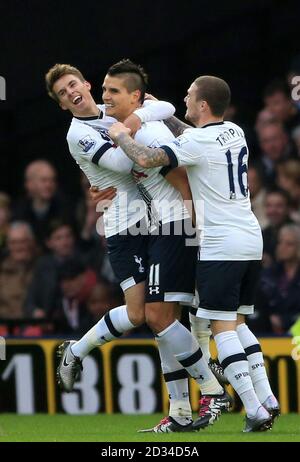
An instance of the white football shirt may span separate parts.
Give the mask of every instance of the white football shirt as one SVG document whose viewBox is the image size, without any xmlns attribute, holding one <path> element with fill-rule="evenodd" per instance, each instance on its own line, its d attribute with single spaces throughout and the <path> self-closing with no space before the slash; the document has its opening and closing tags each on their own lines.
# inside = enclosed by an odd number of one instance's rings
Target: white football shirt
<svg viewBox="0 0 300 462">
<path fill-rule="evenodd" d="M 112 204 L 104 214 L 105 235 L 108 237 L 122 231 L 135 223 L 145 216 L 146 212 L 152 229 L 157 226 L 159 221 L 165 224 L 170 222 L 188 218 L 189 214 L 183 203 L 182 195 L 163 177 L 170 171 L 169 167 L 144 169 L 133 163 L 120 148 L 115 148 L 107 133 L 110 126 L 114 123 L 115 119 L 105 115 L 105 105 L 99 105 L 100 117 L 78 118 L 73 118 L 67 137 L 70 152 L 93 186 L 97 186 L 100 190 L 110 186 L 117 187 L 117 195 Z M 135 140 L 145 146 L 156 147 L 175 139 L 173 135 L 162 121 L 150 121 L 142 124 L 141 129 L 135 134 Z M 132 171 L 133 177 L 127 174 Z M 144 201 L 141 206 L 141 197 Z"/>
<path fill-rule="evenodd" d="M 144 201 L 141 199 L 135 183 L 131 174 L 132 161 L 126 157 L 120 148 L 115 149 L 111 140 L 107 134 L 107 130 L 115 121 L 115 119 L 108 117 L 101 110 L 100 117 L 78 118 L 73 117 L 67 136 L 70 153 L 87 177 L 91 185 L 103 189 L 112 186 L 117 189 L 117 194 L 112 203 L 104 212 L 104 228 L 105 236 L 109 237 L 127 229 L 146 216 L 146 209 Z"/>
<path fill-rule="evenodd" d="M 158 220 L 165 224 L 174 221 L 178 221 L 189 217 L 188 212 L 184 205 L 182 197 L 179 191 L 174 188 L 165 178 L 170 169 L 169 167 L 159 167 L 147 169 L 142 168 L 137 164 L 133 164 L 133 168 L 132 172 L 134 176 L 140 193 L 147 205 L 148 213 L 151 223 L 155 226 Z M 150 121 L 152 122 L 143 123 L 141 127 L 135 135 L 135 141 L 145 146 L 154 148 L 174 140 L 174 136 L 164 123 L 160 121 Z"/>
<path fill-rule="evenodd" d="M 222 122 L 209 124 L 200 128 L 190 128 L 172 142 L 162 146 L 168 155 L 172 167 L 186 166 L 197 217 L 197 226 L 201 231 L 200 260 L 260 260 L 262 256 L 262 239 L 261 230 L 257 220 L 251 210 L 247 181 L 248 148 L 243 130 L 233 122 Z"/>
</svg>

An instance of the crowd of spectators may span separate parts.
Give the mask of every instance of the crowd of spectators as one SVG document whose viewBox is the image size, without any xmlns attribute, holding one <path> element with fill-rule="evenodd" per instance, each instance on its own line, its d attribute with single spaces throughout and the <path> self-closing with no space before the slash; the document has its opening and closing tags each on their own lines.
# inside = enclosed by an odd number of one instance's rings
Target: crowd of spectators
<svg viewBox="0 0 300 462">
<path fill-rule="evenodd" d="M 29 336 L 52 335 L 81 335 L 87 330 L 110 309 L 123 303 L 122 294 L 108 261 L 105 239 L 96 232 L 96 223 L 99 216 L 91 202 L 88 184 L 84 177 L 81 184 L 82 190 L 81 198 L 73 204 L 59 190 L 55 168 L 48 161 L 39 159 L 29 163 L 25 170 L 23 197 L 15 202 L 5 193 L 0 193 L 0 335 L 18 335 Z"/>
<path fill-rule="evenodd" d="M 89 183 L 82 175 L 80 200 L 74 202 L 63 195 L 57 181 L 56 169 L 48 160 L 39 159 L 28 163 L 24 173 L 24 195 L 17 201 L 4 192 L 0 192 L 0 335 L 19 335 L 23 336 L 58 335 L 79 336 L 85 332 L 111 308 L 123 304 L 123 295 L 116 281 L 108 260 L 105 239 L 96 232 L 96 223 L 99 217 L 89 195 Z M 264 250 L 262 270 L 258 288 L 255 314 L 248 318 L 252 328 L 259 335 L 286 335 L 291 326 L 300 316 L 300 104 L 291 98 L 291 88 L 287 81 L 274 80 L 265 88 L 261 110 L 257 115 L 253 129 L 249 131 L 250 147 L 250 160 L 248 172 L 248 183 L 252 208 L 263 230 Z M 231 110 L 226 117 L 240 124 L 237 111 Z"/>
</svg>

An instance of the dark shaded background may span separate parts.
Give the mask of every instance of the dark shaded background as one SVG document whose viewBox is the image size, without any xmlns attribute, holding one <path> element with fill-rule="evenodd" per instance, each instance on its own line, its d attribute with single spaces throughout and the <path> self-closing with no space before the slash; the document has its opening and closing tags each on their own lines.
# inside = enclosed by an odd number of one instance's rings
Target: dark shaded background
<svg viewBox="0 0 300 462">
<path fill-rule="evenodd" d="M 128 57 L 144 66 L 150 75 L 150 91 L 162 98 L 172 101 L 178 109 L 177 113 L 181 118 L 184 113 L 183 99 L 186 89 L 194 78 L 201 74 L 215 74 L 226 79 L 231 86 L 234 100 L 240 108 L 239 122 L 252 124 L 255 112 L 261 107 L 261 94 L 264 86 L 276 76 L 285 76 L 292 58 L 300 51 L 300 26 L 299 1 L 274 1 L 262 0 L 221 2 L 208 0 L 162 1 L 143 1 L 133 0 L 108 2 L 99 0 L 71 1 L 6 1 L 1 1 L 0 10 L 1 25 L 0 36 L 0 73 L 7 81 L 7 101 L 0 101 L 0 189 L 8 192 L 14 196 L 21 193 L 24 167 L 30 160 L 43 157 L 52 161 L 58 170 L 61 182 L 68 193 L 75 194 L 78 189 L 79 170 L 68 153 L 65 137 L 71 115 L 60 110 L 56 104 L 49 99 L 44 88 L 44 74 L 55 62 L 66 62 L 77 66 L 92 83 L 95 97 L 100 102 L 102 79 L 108 66 L 124 57 Z"/>
</svg>

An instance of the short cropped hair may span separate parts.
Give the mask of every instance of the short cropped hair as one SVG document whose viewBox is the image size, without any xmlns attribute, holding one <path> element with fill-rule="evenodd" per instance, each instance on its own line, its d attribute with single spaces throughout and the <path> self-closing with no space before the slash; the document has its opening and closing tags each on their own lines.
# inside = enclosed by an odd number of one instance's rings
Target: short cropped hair
<svg viewBox="0 0 300 462">
<path fill-rule="evenodd" d="M 140 90 L 141 94 L 140 98 L 140 102 L 143 103 L 148 82 L 148 76 L 144 70 L 141 66 L 134 63 L 129 59 L 124 59 L 112 65 L 108 70 L 107 74 L 112 77 L 119 77 L 120 75 L 124 78 L 124 82 L 128 92 L 132 92 L 136 90 Z"/>
<path fill-rule="evenodd" d="M 71 280 L 72 280 L 85 272 L 87 268 L 86 267 L 83 263 L 83 262 L 78 259 L 74 257 L 70 257 L 69 259 L 65 260 L 59 268 L 58 271 L 58 277 L 60 281 Z"/>
<path fill-rule="evenodd" d="M 212 115 L 219 117 L 223 116 L 230 103 L 231 97 L 231 93 L 229 85 L 222 79 L 214 76 L 199 76 L 195 81 L 197 88 L 197 101 L 202 100 L 206 101 L 210 108 Z"/>
<path fill-rule="evenodd" d="M 266 200 L 269 196 L 274 195 L 276 195 L 281 196 L 281 197 L 285 202 L 288 207 L 291 205 L 291 200 L 290 196 L 288 192 L 280 188 L 275 188 L 267 190 L 266 196 Z"/>
<path fill-rule="evenodd" d="M 281 234 L 285 232 L 293 233 L 295 238 L 297 242 L 298 254 L 298 258 L 300 258 L 300 226 L 295 223 L 289 223 L 285 225 L 284 225 L 280 228 L 279 233 Z"/>
<path fill-rule="evenodd" d="M 57 63 L 47 72 L 45 76 L 46 88 L 49 96 L 57 102 L 59 102 L 57 95 L 53 91 L 53 87 L 57 80 L 59 80 L 62 76 L 70 74 L 77 77 L 83 82 L 86 80 L 80 71 L 75 67 L 68 64 L 59 64 Z"/>
<path fill-rule="evenodd" d="M 290 96 L 290 90 L 291 92 L 289 85 L 283 80 L 279 79 L 275 79 L 269 83 L 265 88 L 263 94 L 263 98 L 265 99 L 274 95 L 274 94 L 281 93 L 285 95 L 289 100 Z"/>
<path fill-rule="evenodd" d="M 46 229 L 46 239 L 51 239 L 52 235 L 61 228 L 68 227 L 73 235 L 75 235 L 75 231 L 73 225 L 68 221 L 64 219 L 59 218 L 57 219 L 51 220 L 48 224 L 47 228 Z"/>
<path fill-rule="evenodd" d="M 277 169 L 278 173 L 280 173 L 289 179 L 294 183 L 294 185 L 300 186 L 300 160 L 298 159 L 287 159 L 283 161 L 279 163 L 278 162 Z"/>
</svg>

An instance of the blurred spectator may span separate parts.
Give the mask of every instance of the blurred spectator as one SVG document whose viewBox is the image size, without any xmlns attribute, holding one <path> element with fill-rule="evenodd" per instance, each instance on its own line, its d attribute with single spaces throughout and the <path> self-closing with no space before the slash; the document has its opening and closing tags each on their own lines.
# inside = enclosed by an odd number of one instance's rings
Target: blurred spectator
<svg viewBox="0 0 300 462">
<path fill-rule="evenodd" d="M 272 121 L 274 122 L 265 122 L 260 128 L 258 133 L 260 152 L 261 150 L 261 156 L 258 164 L 262 172 L 263 176 L 264 185 L 268 187 L 274 187 L 276 179 L 276 166 L 278 162 L 290 156 L 291 154 L 288 137 L 281 123 Z"/>
<path fill-rule="evenodd" d="M 277 79 L 272 82 L 265 88 L 264 95 L 264 102 L 266 107 L 274 116 L 278 121 L 283 123 L 284 127 L 288 134 L 291 134 L 291 132 L 295 127 L 300 125 L 300 112 L 299 108 L 295 104 L 291 97 L 291 91 L 289 85 L 285 82 Z"/>
<path fill-rule="evenodd" d="M 295 81 L 293 81 L 293 77 L 297 77 L 297 84 L 299 83 L 300 69 L 300 55 L 296 55 L 292 60 L 287 74 L 287 81 L 289 86 L 291 90 L 292 95 L 292 91 L 295 86 Z M 300 99 L 296 100 L 294 100 L 294 103 L 298 108 L 300 111 Z M 298 93 L 299 96 L 299 90 L 297 93 Z"/>
<path fill-rule="evenodd" d="M 266 194 L 267 192 L 263 185 L 261 172 L 260 174 L 259 169 L 253 166 L 249 166 L 248 171 L 248 184 L 250 195 L 251 202 L 251 206 L 252 210 L 256 217 L 262 229 L 266 228 L 269 222 L 266 215 L 265 206 Z"/>
<path fill-rule="evenodd" d="M 76 212 L 75 210 L 76 219 L 80 233 L 84 229 L 86 221 L 87 203 L 90 198 L 89 190 L 90 188 L 90 184 L 86 176 L 82 171 L 80 175 L 81 197 L 78 202 L 76 206 Z M 94 209 L 96 212 L 96 205 L 94 205 Z M 96 225 L 96 221 L 95 219 L 94 225 Z"/>
<path fill-rule="evenodd" d="M 30 223 L 32 227 L 39 244 L 43 246 L 47 231 L 47 227 L 52 220 L 60 218 L 68 220 L 72 220 L 72 212 L 65 199 L 58 193 L 56 176 L 56 172 L 53 166 L 47 160 L 35 160 L 28 165 L 25 171 L 25 189 L 28 196 L 21 200 L 16 206 L 14 213 L 14 218 L 24 220 Z"/>
<path fill-rule="evenodd" d="M 277 168 L 278 174 L 278 178 L 277 182 L 280 188 L 287 192 L 290 198 L 290 216 L 294 222 L 300 223 L 300 159 L 290 159 L 280 163 Z"/>
<path fill-rule="evenodd" d="M 105 278 L 112 283 L 116 283 L 116 279 L 110 264 L 107 252 L 107 247 L 105 238 L 97 232 L 97 222 L 101 214 L 102 213 L 96 211 L 97 206 L 97 202 L 94 202 L 90 193 L 90 184 L 87 178 L 82 172 L 80 180 L 82 196 L 79 201 L 76 208 L 76 218 L 78 225 L 80 240 L 80 244 L 81 250 L 87 255 L 87 261 L 97 273 L 99 279 Z"/>
<path fill-rule="evenodd" d="M 228 107 L 225 112 L 224 117 L 225 120 L 230 120 L 228 121 L 236 122 L 236 118 L 238 111 L 237 105 L 231 101 L 230 105 Z"/>
<path fill-rule="evenodd" d="M 54 306 L 59 288 L 58 279 L 58 273 L 59 269 L 64 262 L 72 257 L 82 261 L 83 257 L 80 252 L 76 247 L 76 242 L 74 232 L 70 224 L 63 221 L 58 220 L 51 223 L 48 229 L 46 243 L 48 249 L 50 253 L 41 257 L 38 261 L 33 277 L 26 296 L 25 307 L 28 317 L 33 317 L 37 318 L 46 317 Z"/>
<path fill-rule="evenodd" d="M 243 110 L 238 102 L 232 99 L 230 105 L 226 110 L 224 116 L 224 120 L 228 120 L 233 122 L 241 126 L 245 134 L 247 141 L 248 148 L 251 153 L 251 159 L 255 156 L 257 152 L 257 144 L 255 132 L 252 125 L 249 125 L 242 115 L 244 116 L 245 110 Z"/>
<path fill-rule="evenodd" d="M 266 214 L 269 224 L 263 231 L 264 252 L 263 261 L 264 266 L 269 266 L 274 262 L 277 243 L 278 235 L 281 227 L 286 224 L 293 223 L 289 215 L 290 211 L 289 195 L 284 191 L 277 189 L 267 193 L 266 197 L 265 206 Z"/>
<path fill-rule="evenodd" d="M 297 126 L 292 132 L 292 139 L 294 143 L 295 144 L 297 157 L 300 158 L 300 126 Z"/>
<path fill-rule="evenodd" d="M 260 284 L 257 296 L 257 301 L 256 308 L 259 313 L 267 313 L 269 317 L 271 329 L 274 334 L 281 335 L 287 333 L 290 327 L 300 315 L 300 228 L 296 225 L 285 225 L 280 231 L 276 252 L 277 262 L 270 268 L 263 270 Z"/>
<path fill-rule="evenodd" d="M 258 112 L 256 119 L 255 126 L 255 130 L 257 133 L 258 136 L 261 129 L 266 123 L 273 122 L 276 120 L 272 113 L 268 110 L 268 109 L 264 108 L 262 110 Z"/>
<path fill-rule="evenodd" d="M 59 270 L 59 282 L 61 291 L 61 295 L 57 298 L 55 306 L 50 314 L 50 319 L 55 322 L 57 333 L 71 333 L 77 335 L 81 335 L 85 333 L 87 326 L 93 326 L 93 320 L 92 316 L 87 309 L 87 302 L 90 296 L 92 290 L 95 286 L 97 282 L 96 275 L 91 269 L 87 268 L 79 261 L 75 259 L 69 259 L 63 263 Z"/>
<path fill-rule="evenodd" d="M 100 281 L 93 287 L 87 300 L 87 310 L 90 315 L 90 325 L 85 326 L 87 331 L 90 328 L 103 317 L 105 313 L 111 309 L 124 303 L 122 294 L 120 290 L 115 290 L 113 285 L 106 281 Z"/>
<path fill-rule="evenodd" d="M 10 198 L 6 193 L 0 192 L 0 259 L 1 257 L 4 249 L 6 245 L 8 229 L 9 229 L 9 224 L 11 216 L 11 202 Z"/>
<path fill-rule="evenodd" d="M 2 261 L 0 267 L 0 318 L 5 318 L 16 319 L 24 317 L 24 311 L 23 306 L 28 285 L 31 281 L 36 259 L 36 245 L 34 236 L 30 227 L 26 222 L 13 222 L 8 229 L 7 240 L 8 255 Z"/>
</svg>

